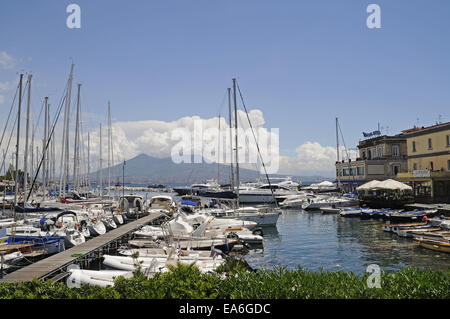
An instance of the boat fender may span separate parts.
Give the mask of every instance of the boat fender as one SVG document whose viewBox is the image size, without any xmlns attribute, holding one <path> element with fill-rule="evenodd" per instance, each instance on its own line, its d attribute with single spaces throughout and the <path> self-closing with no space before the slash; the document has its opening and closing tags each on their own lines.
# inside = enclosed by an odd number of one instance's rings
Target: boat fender
<svg viewBox="0 0 450 319">
<path fill-rule="evenodd" d="M 253 230 L 252 234 L 255 235 L 264 236 L 262 228 L 257 228 Z"/>
<path fill-rule="evenodd" d="M 141 211 L 142 213 L 143 209 L 143 203 L 141 199 L 137 198 L 136 197 L 133 203 L 136 208 L 138 208 L 138 211 Z"/>
<path fill-rule="evenodd" d="M 235 239 L 239 238 L 238 234 L 234 232 L 230 232 L 227 236 L 227 238 L 237 238 Z"/>
<path fill-rule="evenodd" d="M 120 207 L 122 211 L 128 211 L 129 205 L 128 200 L 124 198 L 123 197 L 120 201 L 119 206 Z"/>
</svg>

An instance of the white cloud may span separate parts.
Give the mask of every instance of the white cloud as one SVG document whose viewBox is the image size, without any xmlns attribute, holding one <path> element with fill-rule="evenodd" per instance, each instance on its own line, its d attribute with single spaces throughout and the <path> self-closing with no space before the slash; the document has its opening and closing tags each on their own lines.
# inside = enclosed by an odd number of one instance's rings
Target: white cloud
<svg viewBox="0 0 450 319">
<path fill-rule="evenodd" d="M 13 68 L 16 64 L 17 63 L 16 59 L 9 54 L 5 51 L 0 51 L 0 67 L 2 67 L 4 69 L 9 69 Z"/>
<path fill-rule="evenodd" d="M 0 82 L 0 91 L 6 91 L 12 89 L 14 87 L 13 83 L 9 81 L 4 81 L 6 82 Z"/>
<path fill-rule="evenodd" d="M 336 158 L 336 148 L 331 146 L 323 146 L 319 143 L 309 141 L 296 148 L 296 156 L 292 157 L 282 156 L 280 159 L 280 173 L 285 174 L 311 175 L 311 173 L 318 174 L 334 175 Z M 353 150 L 348 150 L 349 157 L 353 159 L 357 157 L 357 152 Z M 340 155 L 345 151 L 344 147 L 340 147 Z"/>
<path fill-rule="evenodd" d="M 112 125 L 112 130 L 115 155 L 116 159 L 128 159 L 142 153 L 159 158 L 170 157 L 173 146 L 177 144 L 178 140 L 172 140 L 172 132 L 177 129 L 183 128 L 193 132 L 195 124 L 200 122 L 204 131 L 210 128 L 218 129 L 219 125 L 218 117 L 203 119 L 198 116 L 192 116 L 190 117 L 184 117 L 174 121 L 168 122 L 155 120 L 151 120 L 123 122 L 114 122 Z M 250 110 L 249 115 L 254 130 L 260 129 L 265 122 L 263 117 L 263 113 L 259 110 Z M 99 155 L 99 129 L 90 132 L 91 150 L 95 157 Z M 248 121 L 245 112 L 238 110 L 238 117 L 239 126 L 243 128 L 248 128 Z M 107 155 L 107 126 L 102 129 L 103 142 L 102 153 Z M 220 125 L 221 129 L 228 128 L 227 121 L 222 116 Z M 87 137 L 84 142 L 87 144 Z"/>
</svg>

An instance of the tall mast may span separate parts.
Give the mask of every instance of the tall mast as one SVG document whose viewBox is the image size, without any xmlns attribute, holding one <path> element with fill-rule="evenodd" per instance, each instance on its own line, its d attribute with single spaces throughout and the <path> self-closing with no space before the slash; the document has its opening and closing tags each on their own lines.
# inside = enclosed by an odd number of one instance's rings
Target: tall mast
<svg viewBox="0 0 450 319">
<path fill-rule="evenodd" d="M 100 122 L 100 126 L 99 143 L 99 151 L 100 155 L 99 157 L 99 161 L 100 171 L 99 169 L 100 177 L 100 198 L 102 198 L 103 194 L 102 190 L 103 186 L 103 182 L 102 165 L 102 126 Z"/>
<path fill-rule="evenodd" d="M 16 149 L 15 170 L 15 182 L 14 203 L 14 209 L 13 207 L 14 215 L 14 220 L 16 220 L 16 214 L 15 207 L 17 204 L 17 196 L 19 188 L 18 185 L 18 180 L 19 170 L 18 166 L 19 154 L 20 129 L 20 116 L 21 112 L 22 94 L 22 90 L 23 74 L 20 74 L 19 95 L 18 109 L 17 122 L 17 130 Z"/>
<path fill-rule="evenodd" d="M 31 91 L 31 84 L 32 74 L 28 75 L 28 88 L 27 107 L 26 128 L 26 135 L 24 151 L 24 181 L 23 185 L 24 195 L 24 208 L 25 206 L 27 196 L 28 176 L 28 150 L 29 144 L 28 146 L 29 132 L 30 111 Z"/>
<path fill-rule="evenodd" d="M 111 122 L 110 105 L 110 101 L 108 101 L 108 194 L 109 194 L 111 186 Z"/>
<path fill-rule="evenodd" d="M 80 119 L 79 121 L 80 115 L 80 94 L 81 84 L 77 84 L 77 103 L 76 122 L 75 135 L 74 156 L 73 178 L 73 186 L 74 190 L 78 188 L 78 174 L 79 152 L 79 125 Z"/>
<path fill-rule="evenodd" d="M 47 178 L 46 173 L 47 165 L 46 160 L 47 162 L 47 156 L 48 152 L 46 150 L 47 141 L 48 137 L 48 97 L 45 97 L 45 105 L 44 128 L 43 149 L 43 199 L 45 202 L 46 196 L 46 190 Z"/>
<path fill-rule="evenodd" d="M 231 88 L 227 88 L 228 94 L 228 102 L 229 114 L 230 142 L 230 159 L 231 179 L 231 189 L 234 190 L 234 178 L 233 159 L 233 148 L 232 129 L 232 120 L 231 101 Z"/>
<path fill-rule="evenodd" d="M 338 119 L 336 116 L 336 143 L 337 161 L 338 165 L 340 160 L 339 151 L 339 145 L 338 128 Z M 337 174 L 338 188 L 340 188 L 340 173 L 338 168 L 337 170 Z"/>
<path fill-rule="evenodd" d="M 238 144 L 238 124 L 237 111 L 236 90 L 236 80 L 237 79 L 233 78 L 233 98 L 234 102 L 235 122 L 235 137 L 236 157 L 236 186 L 237 204 L 237 208 L 239 208 L 239 188 L 240 184 L 239 177 L 239 168 L 238 149 L 239 151 Z"/>
<path fill-rule="evenodd" d="M 88 131 L 88 142 L 87 159 L 87 167 L 88 181 L 89 191 L 90 189 L 90 134 Z"/>
<path fill-rule="evenodd" d="M 219 123 L 218 128 L 218 144 L 217 161 L 217 183 L 220 184 L 219 179 L 220 181 L 220 148 L 221 144 L 220 135 L 220 122 L 221 116 L 219 115 L 218 119 Z"/>
<path fill-rule="evenodd" d="M 63 133 L 62 147 L 61 156 L 61 164 L 60 168 L 61 172 L 60 177 L 60 195 L 65 195 L 65 189 L 68 176 L 68 163 L 69 159 L 68 154 L 69 149 L 68 146 L 68 131 L 70 111 L 70 102 L 73 73 L 74 64 L 72 64 L 68 82 L 65 101 L 66 105 L 65 106 L 65 111 Z"/>
</svg>

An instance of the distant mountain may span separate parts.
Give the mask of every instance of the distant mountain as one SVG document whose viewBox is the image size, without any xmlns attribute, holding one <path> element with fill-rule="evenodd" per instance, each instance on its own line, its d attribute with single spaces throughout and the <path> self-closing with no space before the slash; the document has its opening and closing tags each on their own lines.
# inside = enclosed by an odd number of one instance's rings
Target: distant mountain
<svg viewBox="0 0 450 319">
<path fill-rule="evenodd" d="M 126 161 L 124 172 L 125 178 L 125 183 L 147 183 L 170 184 L 179 184 L 183 183 L 190 184 L 217 178 L 217 163 L 183 163 L 177 164 L 173 162 L 171 158 L 158 158 L 149 156 L 145 154 L 141 154 Z M 242 169 L 242 167 L 239 171 L 241 182 L 255 181 L 260 175 L 256 170 Z M 230 182 L 230 166 L 220 164 L 219 169 L 220 183 L 225 184 Z M 122 182 L 123 164 L 121 163 L 111 168 L 112 179 L 112 183 Z M 308 181 L 311 182 L 325 180 L 326 178 L 318 176 L 309 176 L 304 178 L 292 176 L 294 180 Z M 102 169 L 103 181 L 107 181 L 108 175 L 108 168 Z M 99 171 L 90 174 L 93 181 L 98 180 L 99 176 Z M 280 175 L 270 175 L 273 176 L 282 176 Z"/>
</svg>

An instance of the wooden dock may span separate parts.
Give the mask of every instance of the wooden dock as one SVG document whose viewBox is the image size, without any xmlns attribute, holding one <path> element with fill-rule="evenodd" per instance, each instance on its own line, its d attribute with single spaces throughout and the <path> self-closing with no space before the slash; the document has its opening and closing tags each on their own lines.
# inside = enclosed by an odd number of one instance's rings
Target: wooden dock
<svg viewBox="0 0 450 319">
<path fill-rule="evenodd" d="M 151 223 L 164 216 L 164 214 L 157 212 L 141 218 L 137 220 L 129 222 L 103 235 L 91 239 L 80 245 L 71 248 L 46 258 L 6 275 L 0 282 L 20 282 L 33 280 L 35 278 L 43 280 L 50 279 L 60 273 L 65 271 L 69 265 L 82 262 L 84 258 L 93 257 L 100 257 L 104 249 L 112 247 L 118 248 L 119 240 L 130 235 L 136 230 L 142 226 Z"/>
</svg>

